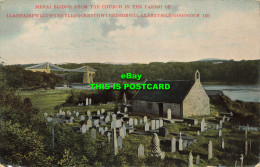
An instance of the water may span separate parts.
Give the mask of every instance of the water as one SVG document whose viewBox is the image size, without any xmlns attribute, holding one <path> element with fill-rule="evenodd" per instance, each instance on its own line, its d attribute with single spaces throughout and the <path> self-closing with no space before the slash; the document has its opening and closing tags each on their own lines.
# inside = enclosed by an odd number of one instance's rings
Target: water
<svg viewBox="0 0 260 167">
<path fill-rule="evenodd" d="M 247 102 L 260 102 L 260 86 L 258 85 L 203 85 L 204 89 L 207 90 L 222 90 L 225 95 L 229 97 L 233 100 L 241 100 Z"/>
</svg>

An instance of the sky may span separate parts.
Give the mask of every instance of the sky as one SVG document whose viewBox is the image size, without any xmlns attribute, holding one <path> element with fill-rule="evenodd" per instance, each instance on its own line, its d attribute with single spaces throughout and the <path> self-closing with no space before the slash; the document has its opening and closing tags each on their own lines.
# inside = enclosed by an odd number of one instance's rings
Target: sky
<svg viewBox="0 0 260 167">
<path fill-rule="evenodd" d="M 229 59 L 240 60 L 249 60 L 260 59 L 260 35 L 259 2 L 255 0 L 0 0 L 5 2 L 0 4 L 0 60 L 7 64 L 24 64 L 48 62 L 57 64 L 69 62 L 72 63 L 89 63 L 93 62 L 110 63 L 134 63 L 167 62 L 174 61 L 181 62 L 194 61 L 207 58 Z M 135 18 L 20 18 L 7 18 L 7 14 L 19 14 L 33 13 L 37 14 L 56 13 L 83 13 L 87 14 L 114 13 L 132 13 L 193 14 L 210 14 L 209 18 Z M 132 9 L 83 9 L 79 10 L 71 9 L 36 9 L 35 5 L 42 5 L 48 5 L 92 5 L 144 5 L 171 5 L 170 9 Z"/>
</svg>

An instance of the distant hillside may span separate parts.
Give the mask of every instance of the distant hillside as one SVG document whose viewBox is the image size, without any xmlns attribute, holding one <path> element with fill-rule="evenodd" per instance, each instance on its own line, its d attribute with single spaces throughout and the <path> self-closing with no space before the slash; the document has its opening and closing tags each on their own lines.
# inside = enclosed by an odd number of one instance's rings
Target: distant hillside
<svg viewBox="0 0 260 167">
<path fill-rule="evenodd" d="M 207 58 L 203 59 L 197 61 L 204 62 L 222 62 L 235 61 L 233 59 L 229 60 L 222 59 L 212 58 Z"/>
</svg>

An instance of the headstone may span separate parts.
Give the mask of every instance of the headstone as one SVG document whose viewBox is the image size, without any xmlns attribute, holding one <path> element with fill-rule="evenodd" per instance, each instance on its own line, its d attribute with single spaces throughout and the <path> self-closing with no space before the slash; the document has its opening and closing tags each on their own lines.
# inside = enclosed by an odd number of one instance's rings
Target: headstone
<svg viewBox="0 0 260 167">
<path fill-rule="evenodd" d="M 123 123 L 123 126 L 124 136 L 128 135 L 127 134 L 126 127 Z"/>
<path fill-rule="evenodd" d="M 125 105 L 126 105 L 127 102 L 126 95 L 124 92 L 122 99 L 122 104 Z"/>
<path fill-rule="evenodd" d="M 88 109 L 87 114 L 88 116 L 92 114 L 91 113 Z"/>
<path fill-rule="evenodd" d="M 87 129 L 85 124 L 83 124 L 81 130 L 81 131 L 83 134 L 86 133 Z"/>
<path fill-rule="evenodd" d="M 92 128 L 91 131 L 91 140 L 94 141 L 96 140 L 96 129 Z"/>
<path fill-rule="evenodd" d="M 89 100 L 88 104 L 91 105 L 92 103 L 92 99 L 90 97 Z"/>
<path fill-rule="evenodd" d="M 160 127 L 160 121 L 158 120 L 156 120 L 155 124 L 156 122 L 155 127 L 155 129 L 159 129 Z"/>
<path fill-rule="evenodd" d="M 145 131 L 149 131 L 149 125 L 146 121 L 145 126 Z"/>
<path fill-rule="evenodd" d="M 171 119 L 170 120 L 172 119 L 171 114 L 171 109 L 168 109 L 167 112 L 167 119 Z"/>
<path fill-rule="evenodd" d="M 128 110 L 127 107 L 124 107 L 124 113 L 127 113 Z"/>
<path fill-rule="evenodd" d="M 197 155 L 196 158 L 196 165 L 199 165 L 200 161 L 200 155 Z"/>
<path fill-rule="evenodd" d="M 212 145 L 212 141 L 210 139 L 208 146 L 208 159 L 211 159 L 213 156 L 213 150 Z"/>
<path fill-rule="evenodd" d="M 116 128 L 121 128 L 122 126 L 122 121 L 120 120 L 116 120 Z"/>
<path fill-rule="evenodd" d="M 151 120 L 151 130 L 155 130 L 155 120 Z"/>
<path fill-rule="evenodd" d="M 117 114 L 121 114 L 121 112 L 119 111 L 117 111 Z"/>
<path fill-rule="evenodd" d="M 133 126 L 133 119 L 131 117 L 129 120 L 129 125 L 132 126 Z"/>
<path fill-rule="evenodd" d="M 105 121 L 105 122 L 109 122 L 110 120 L 110 116 L 106 116 Z"/>
<path fill-rule="evenodd" d="M 108 127 L 105 127 L 104 130 L 105 132 L 108 131 Z"/>
<path fill-rule="evenodd" d="M 182 151 L 183 149 L 183 141 L 181 137 L 180 136 L 179 143 L 179 151 Z"/>
<path fill-rule="evenodd" d="M 176 152 L 176 138 L 174 136 L 171 140 L 171 152 Z"/>
<path fill-rule="evenodd" d="M 205 119 L 203 118 L 201 122 L 201 132 L 204 132 L 205 130 Z"/>
<path fill-rule="evenodd" d="M 152 156 L 161 157 L 159 158 L 164 159 L 165 155 L 165 153 L 161 151 L 160 146 L 160 141 L 157 134 L 155 133 L 154 132 L 152 140 L 151 143 L 152 141 L 152 147 L 151 154 Z"/>
<path fill-rule="evenodd" d="M 95 127 L 99 127 L 99 120 L 97 119 L 95 120 L 94 121 L 94 125 Z"/>
<path fill-rule="evenodd" d="M 79 112 L 77 110 L 76 114 L 77 118 L 79 116 Z"/>
<path fill-rule="evenodd" d="M 116 127 L 116 121 L 113 120 L 111 123 L 111 129 L 117 128 Z"/>
<path fill-rule="evenodd" d="M 92 120 L 92 115 L 88 115 L 88 119 Z"/>
<path fill-rule="evenodd" d="M 98 117 L 100 114 L 100 110 L 98 110 L 97 113 Z"/>
<path fill-rule="evenodd" d="M 142 119 L 140 119 L 139 122 L 140 125 L 144 124 L 143 123 Z"/>
<path fill-rule="evenodd" d="M 143 119 L 144 121 L 145 124 L 147 121 L 147 117 L 145 115 Z"/>
<path fill-rule="evenodd" d="M 119 150 L 122 149 L 122 140 L 123 140 L 121 136 L 118 136 L 117 140 L 118 144 L 118 148 Z"/>
<path fill-rule="evenodd" d="M 92 126 L 92 120 L 88 119 L 87 121 L 87 125 L 90 129 Z"/>
<path fill-rule="evenodd" d="M 237 159 L 235 162 L 235 167 L 237 167 Z"/>
<path fill-rule="evenodd" d="M 244 158 L 242 153 L 241 155 L 241 159 L 240 157 L 241 163 L 240 167 L 243 167 L 243 162 Z"/>
<path fill-rule="evenodd" d="M 44 116 L 47 117 L 48 115 L 48 113 L 44 113 Z"/>
<path fill-rule="evenodd" d="M 108 141 L 109 143 L 111 140 L 111 133 L 109 132 L 107 133 Z"/>
<path fill-rule="evenodd" d="M 115 157 L 118 153 L 118 146 L 117 143 L 118 145 L 117 141 L 116 128 L 113 128 L 112 131 L 112 153 Z"/>
<path fill-rule="evenodd" d="M 116 120 L 116 115 L 114 114 L 112 114 L 112 121 L 115 120 Z"/>
<path fill-rule="evenodd" d="M 225 122 L 226 116 L 224 114 L 222 121 L 223 119 L 223 124 Z"/>
<path fill-rule="evenodd" d="M 101 114 L 104 114 L 105 113 L 105 109 L 101 109 Z"/>
<path fill-rule="evenodd" d="M 159 125 L 160 123 L 159 127 L 163 127 L 164 123 L 163 125 L 163 121 L 160 117 L 159 121 Z"/>
<path fill-rule="evenodd" d="M 230 112 L 230 116 L 233 116 L 233 114 L 234 113 Z"/>
<path fill-rule="evenodd" d="M 60 108 L 59 113 L 59 115 L 62 115 L 62 110 Z"/>
<path fill-rule="evenodd" d="M 222 128 L 223 124 L 223 120 L 220 120 L 219 127 L 220 128 Z"/>
<path fill-rule="evenodd" d="M 88 102 L 88 98 L 86 98 L 86 105 L 87 107 L 89 100 Z"/>
<path fill-rule="evenodd" d="M 200 131 L 197 131 L 197 136 L 199 136 L 200 135 Z"/>
<path fill-rule="evenodd" d="M 193 159 L 192 152 L 190 152 L 189 155 L 189 160 L 188 167 L 193 167 Z"/>
<path fill-rule="evenodd" d="M 198 119 L 194 119 L 194 125 L 197 125 L 198 123 Z"/>
<path fill-rule="evenodd" d="M 219 137 L 223 136 L 222 135 L 222 130 L 220 128 L 219 133 Z"/>
<path fill-rule="evenodd" d="M 80 121 L 84 121 L 85 120 L 85 116 L 83 115 L 80 116 Z"/>
<path fill-rule="evenodd" d="M 247 156 L 248 152 L 248 141 L 246 139 L 245 144 L 245 156 Z"/>
<path fill-rule="evenodd" d="M 222 141 L 221 146 L 223 150 L 224 148 L 224 139 L 222 139 Z"/>
<path fill-rule="evenodd" d="M 121 136 L 124 140 L 125 137 L 124 130 L 125 129 L 121 128 L 119 130 L 119 136 Z"/>
<path fill-rule="evenodd" d="M 73 123 L 74 121 L 74 117 L 71 117 L 70 119 L 70 123 Z"/>
<path fill-rule="evenodd" d="M 216 128 L 217 131 L 219 129 L 219 125 L 217 123 Z"/>
<path fill-rule="evenodd" d="M 159 128 L 159 136 L 166 137 L 168 137 L 169 133 L 169 131 L 167 127 L 163 127 Z"/>
<path fill-rule="evenodd" d="M 141 143 L 138 148 L 138 158 L 144 158 L 145 157 L 144 154 L 144 147 Z"/>
<path fill-rule="evenodd" d="M 47 121 L 50 122 L 54 119 L 50 117 L 47 117 Z"/>
<path fill-rule="evenodd" d="M 135 118 L 134 120 L 134 124 L 135 126 L 138 125 L 138 119 Z"/>
<path fill-rule="evenodd" d="M 188 142 L 189 141 L 185 140 L 183 142 L 183 149 L 186 148 L 187 148 Z"/>
</svg>

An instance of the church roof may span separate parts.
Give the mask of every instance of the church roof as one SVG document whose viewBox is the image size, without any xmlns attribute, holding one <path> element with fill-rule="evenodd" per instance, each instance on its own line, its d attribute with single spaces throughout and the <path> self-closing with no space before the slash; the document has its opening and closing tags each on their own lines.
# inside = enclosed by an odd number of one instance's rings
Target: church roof
<svg viewBox="0 0 260 167">
<path fill-rule="evenodd" d="M 154 102 L 158 102 L 175 103 L 181 103 L 184 99 L 190 90 L 193 85 L 194 85 L 194 81 L 176 80 L 177 81 L 162 80 L 160 81 L 147 81 L 144 83 L 149 84 L 166 84 L 166 83 L 170 84 L 170 89 L 168 90 L 152 90 L 142 89 L 134 96 L 134 100 L 138 100 Z"/>
</svg>

